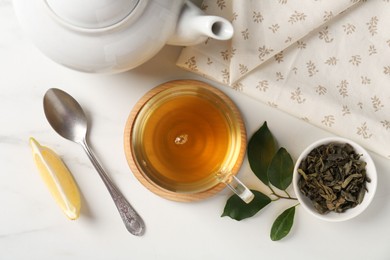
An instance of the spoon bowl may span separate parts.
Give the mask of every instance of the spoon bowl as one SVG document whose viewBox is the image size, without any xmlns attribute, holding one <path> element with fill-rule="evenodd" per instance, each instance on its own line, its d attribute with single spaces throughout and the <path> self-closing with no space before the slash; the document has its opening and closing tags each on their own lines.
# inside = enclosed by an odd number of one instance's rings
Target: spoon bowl
<svg viewBox="0 0 390 260">
<path fill-rule="evenodd" d="M 77 101 L 65 92 L 59 89 L 49 89 L 46 93 L 44 97 L 44 111 L 47 119 L 54 130 L 60 135 L 66 139 L 79 143 L 83 141 L 83 140 L 87 134 L 87 119 L 81 107 Z"/>
<path fill-rule="evenodd" d="M 98 161 L 87 143 L 86 138 L 88 130 L 87 119 L 79 103 L 70 95 L 60 89 L 52 88 L 47 91 L 44 97 L 44 111 L 47 119 L 50 124 L 57 133 L 66 139 L 73 141 L 81 145 L 85 151 L 110 193 L 127 229 L 131 234 L 139 236 L 143 234 L 145 230 L 145 226 L 142 219 L 110 179 Z"/>
</svg>

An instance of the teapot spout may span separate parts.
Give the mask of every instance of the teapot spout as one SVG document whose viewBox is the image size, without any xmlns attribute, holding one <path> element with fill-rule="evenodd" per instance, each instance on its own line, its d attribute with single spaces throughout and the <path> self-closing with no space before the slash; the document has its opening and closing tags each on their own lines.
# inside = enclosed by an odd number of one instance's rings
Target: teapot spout
<svg viewBox="0 0 390 260">
<path fill-rule="evenodd" d="M 177 23 L 176 29 L 173 35 L 168 40 L 167 44 L 172 45 L 186 46 L 195 45 L 204 42 L 207 38 L 211 38 L 219 40 L 229 40 L 233 35 L 234 30 L 232 25 L 229 21 L 224 18 L 217 16 L 211 16 L 205 15 L 203 11 L 199 9 L 196 5 L 187 0 L 183 7 Z"/>
</svg>

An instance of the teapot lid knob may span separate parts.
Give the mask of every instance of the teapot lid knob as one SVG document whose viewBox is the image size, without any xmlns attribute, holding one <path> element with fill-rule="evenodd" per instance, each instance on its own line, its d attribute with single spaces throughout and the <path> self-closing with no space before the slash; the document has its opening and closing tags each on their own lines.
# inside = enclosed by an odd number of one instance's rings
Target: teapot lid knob
<svg viewBox="0 0 390 260">
<path fill-rule="evenodd" d="M 65 0 L 44 0 L 46 4 L 53 13 L 64 22 L 70 25 L 86 29 L 98 29 L 111 26 L 121 21 L 129 15 L 135 8 L 140 1 L 141 0 Z"/>
</svg>

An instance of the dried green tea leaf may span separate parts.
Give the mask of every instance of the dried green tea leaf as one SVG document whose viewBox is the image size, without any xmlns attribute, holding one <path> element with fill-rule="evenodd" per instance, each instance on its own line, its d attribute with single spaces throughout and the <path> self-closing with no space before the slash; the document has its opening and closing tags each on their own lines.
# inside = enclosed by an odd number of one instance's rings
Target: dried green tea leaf
<svg viewBox="0 0 390 260">
<path fill-rule="evenodd" d="M 246 203 L 240 198 L 236 195 L 232 195 L 228 200 L 225 206 L 224 211 L 221 217 L 228 216 L 233 219 L 239 221 L 243 219 L 251 217 L 271 202 L 271 199 L 267 196 L 260 192 L 255 190 L 251 190 L 254 195 L 254 199 L 248 204 Z"/>
<path fill-rule="evenodd" d="M 252 170 L 255 174 L 264 184 L 268 185 L 269 182 L 267 172 L 270 163 L 276 152 L 277 147 L 276 142 L 272 134 L 268 128 L 267 124 L 265 121 L 264 123 L 257 132 L 255 132 L 249 141 L 248 146 L 248 159 L 250 166 Z"/>
<path fill-rule="evenodd" d="M 271 240 L 276 241 L 280 240 L 286 236 L 290 231 L 293 225 L 295 213 L 295 206 L 292 207 L 287 209 L 283 212 L 283 213 L 279 215 L 275 221 L 272 226 L 270 235 L 271 239 Z"/>
<path fill-rule="evenodd" d="M 361 155 L 357 154 L 350 144 L 331 143 L 330 144 L 322 145 L 312 150 L 302 162 L 299 167 L 298 172 L 301 176 L 298 182 L 298 186 L 301 192 L 311 200 L 316 210 L 321 214 L 325 214 L 331 211 L 340 213 L 356 206 L 361 203 L 367 190 L 366 183 L 370 181 L 366 173 L 366 163 L 360 159 Z"/>
<path fill-rule="evenodd" d="M 291 184 L 292 180 L 294 164 L 292 159 L 290 155 L 285 148 L 281 147 L 277 152 L 273 158 L 269 166 L 267 174 L 270 183 L 276 187 L 281 190 L 286 190 L 289 185 Z"/>
</svg>

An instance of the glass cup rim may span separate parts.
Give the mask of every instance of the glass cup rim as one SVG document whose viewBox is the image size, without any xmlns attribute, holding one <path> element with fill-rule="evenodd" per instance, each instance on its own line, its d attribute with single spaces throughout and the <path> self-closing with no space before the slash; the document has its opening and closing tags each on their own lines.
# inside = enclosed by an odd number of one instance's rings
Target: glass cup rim
<svg viewBox="0 0 390 260">
<path fill-rule="evenodd" d="M 126 125 L 125 142 L 125 148 L 126 154 L 130 167 L 135 175 L 142 184 L 159 195 L 168 196 L 179 194 L 185 201 L 190 200 L 191 196 L 209 192 L 215 193 L 223 189 L 225 185 L 221 184 L 221 180 L 216 180 L 215 176 L 209 185 L 200 184 L 201 188 L 197 188 L 187 191 L 183 190 L 179 191 L 175 189 L 165 186 L 157 182 L 146 173 L 135 154 L 134 147 L 134 137 L 136 134 L 139 121 L 137 122 L 142 116 L 142 112 L 144 112 L 153 104 L 165 97 L 169 98 L 182 96 L 187 94 L 201 93 L 219 102 L 225 106 L 228 119 L 234 121 L 229 123 L 231 127 L 235 128 L 239 132 L 235 141 L 237 142 L 234 153 L 231 157 L 234 162 L 228 167 L 231 175 L 236 175 L 243 161 L 246 149 L 246 131 L 242 120 L 241 115 L 233 101 L 221 91 L 201 81 L 189 80 L 183 80 L 187 84 L 178 84 L 183 81 L 172 81 L 162 84 L 151 90 L 140 100 L 142 104 L 135 108 L 130 115 Z"/>
<path fill-rule="evenodd" d="M 237 158 L 236 147 L 242 144 L 236 140 L 239 133 L 233 134 L 238 130 L 234 127 L 237 123 L 236 117 L 233 117 L 234 112 L 219 96 L 207 89 L 189 85 L 187 86 L 178 86 L 163 90 L 152 97 L 141 109 L 135 120 L 131 138 L 133 142 L 132 148 L 132 152 L 135 157 L 135 161 L 145 178 L 164 189 L 174 192 L 185 193 L 195 193 L 207 190 L 217 185 L 220 181 L 215 175 L 221 173 L 221 175 L 225 175 L 225 173 L 230 172 L 234 165 Z M 147 124 L 150 113 L 165 103 L 178 98 L 182 98 L 184 97 L 195 97 L 207 101 L 220 111 L 223 115 L 229 129 L 234 137 L 229 140 L 232 144 L 232 148 L 231 151 L 227 151 L 225 158 L 221 163 L 220 168 L 218 172 L 212 172 L 206 177 L 196 182 L 186 183 L 180 183 L 172 182 L 168 179 L 164 178 L 159 172 L 154 170 L 152 165 L 148 166 L 145 162 L 147 156 L 141 152 L 137 152 L 137 147 L 142 145 L 142 139 L 140 131 L 143 124 Z"/>
</svg>

